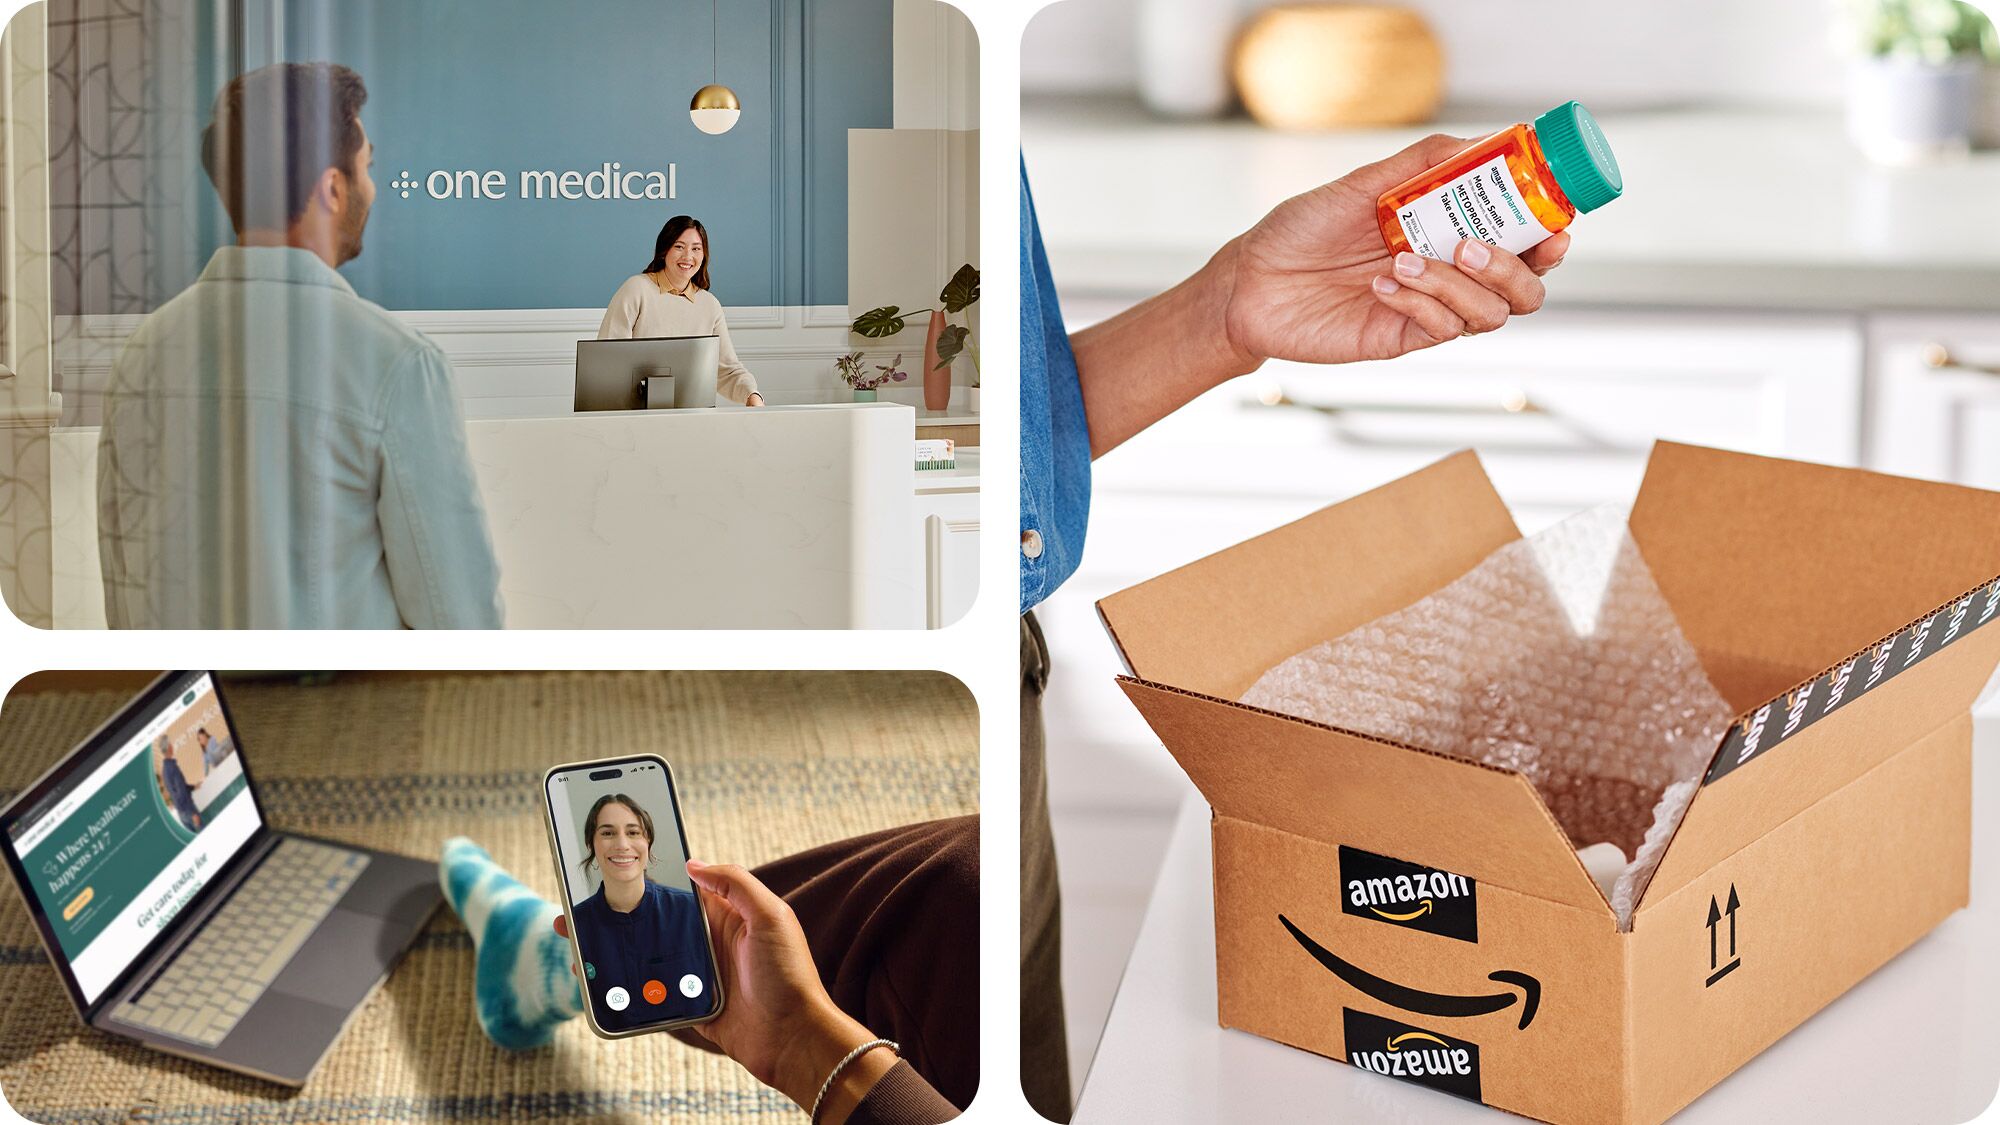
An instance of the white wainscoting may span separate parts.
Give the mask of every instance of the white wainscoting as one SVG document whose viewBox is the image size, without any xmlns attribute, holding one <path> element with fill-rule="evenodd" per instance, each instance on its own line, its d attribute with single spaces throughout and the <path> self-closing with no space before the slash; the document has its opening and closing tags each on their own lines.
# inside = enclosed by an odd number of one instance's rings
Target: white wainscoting
<svg viewBox="0 0 2000 1125">
<path fill-rule="evenodd" d="M 391 314 L 437 341 L 453 363 L 469 419 L 566 415 L 571 406 L 576 340 L 595 338 L 602 309 L 542 309 L 538 310 L 413 311 Z M 926 319 L 917 317 L 898 337 L 862 341 L 846 331 L 851 319 L 846 306 L 744 306 L 725 309 L 733 344 L 771 404 L 836 402 L 851 396 L 834 371 L 834 357 L 858 349 L 873 363 L 885 363 L 901 353 L 913 387 L 920 380 Z M 63 426 L 95 426 L 101 421 L 99 404 L 112 364 L 127 337 L 144 318 L 138 315 L 57 317 L 57 389 L 63 396 Z M 970 361 L 961 358 L 954 368 L 955 383 L 969 381 Z"/>
</svg>

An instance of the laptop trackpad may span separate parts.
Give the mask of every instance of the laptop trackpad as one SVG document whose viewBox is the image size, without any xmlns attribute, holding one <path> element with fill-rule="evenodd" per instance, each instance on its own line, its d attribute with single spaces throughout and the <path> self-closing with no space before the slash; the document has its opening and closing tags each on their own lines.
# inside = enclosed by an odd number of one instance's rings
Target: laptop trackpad
<svg viewBox="0 0 2000 1125">
<path fill-rule="evenodd" d="M 336 1039 L 349 1016 L 348 1010 L 291 996 L 266 992 L 212 1054 L 219 1060 L 295 1086 L 303 1083 L 321 1056 Z"/>
<path fill-rule="evenodd" d="M 345 1009 L 357 1008 L 402 951 L 411 928 L 407 923 L 337 907 L 324 920 L 272 984 L 272 990 Z"/>
</svg>

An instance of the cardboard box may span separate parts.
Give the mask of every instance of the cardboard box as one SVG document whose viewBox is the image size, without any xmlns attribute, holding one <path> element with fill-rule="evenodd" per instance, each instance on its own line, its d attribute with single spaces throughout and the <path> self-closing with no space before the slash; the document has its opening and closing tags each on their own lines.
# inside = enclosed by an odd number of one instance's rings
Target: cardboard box
<svg viewBox="0 0 2000 1125">
<path fill-rule="evenodd" d="M 1102 600 L 1098 608 L 1127 665 L 1122 687 L 1212 806 L 1219 1022 L 1232 1027 L 1554 1123 L 1651 1123 L 1666 1119 L 1968 902 L 1972 706 L 2000 659 L 2000 494 L 1666 443 L 1656 446 L 1630 520 L 1633 535 L 1715 686 L 1739 713 L 1625 932 L 1529 781 L 1515 773 L 1235 703 L 1261 673 L 1297 652 L 1415 602 L 1454 580 L 1520 533 L 1470 452 Z"/>
</svg>

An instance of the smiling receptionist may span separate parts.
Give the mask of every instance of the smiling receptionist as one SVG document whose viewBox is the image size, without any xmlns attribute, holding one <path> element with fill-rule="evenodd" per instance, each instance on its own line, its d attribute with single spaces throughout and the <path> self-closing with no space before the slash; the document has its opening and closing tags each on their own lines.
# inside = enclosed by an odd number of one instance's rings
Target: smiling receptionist
<svg viewBox="0 0 2000 1125">
<path fill-rule="evenodd" d="M 691 216 L 679 215 L 669 219 L 657 237 L 653 258 L 644 272 L 623 282 L 612 298 L 596 337 L 601 340 L 685 336 L 713 334 L 719 338 L 717 392 L 732 402 L 749 406 L 765 405 L 754 378 L 735 354 L 720 302 L 710 291 L 706 227 Z"/>
</svg>

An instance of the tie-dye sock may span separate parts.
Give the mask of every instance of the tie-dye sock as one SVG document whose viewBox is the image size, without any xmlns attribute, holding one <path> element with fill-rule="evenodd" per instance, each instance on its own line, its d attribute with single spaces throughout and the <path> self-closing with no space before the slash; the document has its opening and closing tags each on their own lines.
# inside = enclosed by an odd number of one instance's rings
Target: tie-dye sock
<svg viewBox="0 0 2000 1125">
<path fill-rule="evenodd" d="M 488 853 L 465 837 L 455 837 L 444 842 L 439 877 L 446 897 L 471 934 L 476 948 L 475 1003 L 480 1026 L 497 1045 L 510 1050 L 524 1050 L 548 1044 L 558 1025 L 581 1014 L 581 992 L 570 968 L 571 946 L 553 929 L 553 920 L 561 915 L 560 906 L 539 897 L 497 865 Z"/>
</svg>

